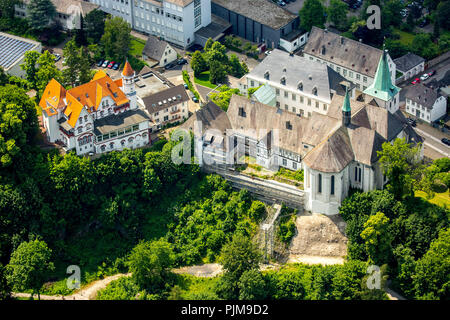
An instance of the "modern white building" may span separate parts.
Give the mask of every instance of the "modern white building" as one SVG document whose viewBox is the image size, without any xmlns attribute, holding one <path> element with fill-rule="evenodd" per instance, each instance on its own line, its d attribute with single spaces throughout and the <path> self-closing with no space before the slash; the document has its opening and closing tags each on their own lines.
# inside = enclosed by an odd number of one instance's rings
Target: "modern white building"
<svg viewBox="0 0 450 320">
<path fill-rule="evenodd" d="M 0 32 L 0 66 L 5 72 L 11 76 L 15 76 L 23 78 L 26 76 L 26 72 L 19 66 L 24 63 L 25 53 L 29 51 L 35 51 L 41 53 L 42 49 L 41 43 L 28 39 Z"/>
<path fill-rule="evenodd" d="M 248 74 L 244 76 L 244 80 L 240 82 L 240 90 L 243 94 L 247 94 L 249 88 L 256 88 L 266 84 L 275 90 L 275 106 L 284 110 L 289 111 L 304 117 L 310 117 L 314 111 L 323 114 L 327 114 L 333 94 L 345 94 L 346 87 L 352 87 L 352 84 L 342 76 L 325 64 L 310 61 L 310 60 L 300 56 L 291 54 L 275 48 L 267 57 Z"/>
<path fill-rule="evenodd" d="M 439 95 L 437 91 L 419 83 L 413 86 L 408 88 L 405 94 L 406 105 L 405 109 L 406 113 L 407 113 L 429 123 L 433 122 L 441 118 L 446 115 L 447 103 L 446 97 Z"/>
<path fill-rule="evenodd" d="M 195 39 L 195 32 L 211 23 L 211 0 L 88 0 L 91 2 L 99 5 L 102 10 L 114 16 L 119 16 L 130 23 L 131 27 L 136 30 L 148 34 L 153 35 L 180 46 L 186 48 L 193 44 Z"/>
<path fill-rule="evenodd" d="M 67 90 L 53 78 L 47 86 L 39 103 L 42 109 L 43 121 L 48 141 L 60 144 L 66 151 L 74 149 L 78 155 L 93 153 L 100 153 L 127 148 L 137 148 L 150 143 L 149 126 L 149 117 L 144 110 L 138 107 L 135 86 L 135 74 L 127 60 L 122 74 L 122 78 L 114 81 L 103 71 L 98 71 L 91 81 L 80 86 Z"/>
<path fill-rule="evenodd" d="M 308 40 L 303 51 L 304 56 L 311 61 L 315 61 L 323 63 L 329 66 L 348 80 L 355 84 L 358 90 L 363 91 L 373 83 L 378 63 L 382 57 L 383 51 L 360 42 L 339 35 L 330 31 L 318 28 L 313 26 L 308 38 Z M 387 60 L 392 83 L 395 83 L 396 75 L 396 65 L 388 54 Z"/>
</svg>

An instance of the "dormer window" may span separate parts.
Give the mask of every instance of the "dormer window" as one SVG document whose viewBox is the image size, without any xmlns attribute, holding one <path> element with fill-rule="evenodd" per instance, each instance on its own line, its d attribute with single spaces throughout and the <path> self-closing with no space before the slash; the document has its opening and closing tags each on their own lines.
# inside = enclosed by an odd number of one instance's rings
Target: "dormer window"
<svg viewBox="0 0 450 320">
<path fill-rule="evenodd" d="M 287 120 L 286 125 L 286 129 L 291 130 L 292 130 L 292 126 L 289 120 L 288 122 Z"/>
<path fill-rule="evenodd" d="M 270 76 L 269 71 L 266 71 L 264 75 L 264 79 L 269 80 L 270 78 Z"/>
<path fill-rule="evenodd" d="M 283 76 L 280 80 L 280 82 L 282 85 L 286 85 L 286 78 L 284 77 Z"/>
<path fill-rule="evenodd" d="M 323 44 L 321 52 L 323 56 L 324 55 L 325 55 L 326 50 L 324 45 Z"/>
<path fill-rule="evenodd" d="M 312 91 L 312 94 L 316 96 L 318 95 L 317 91 L 317 87 L 314 87 Z"/>
<path fill-rule="evenodd" d="M 299 91 L 303 91 L 303 84 L 304 83 L 300 82 L 297 87 Z"/>
<path fill-rule="evenodd" d="M 286 74 L 287 69 L 285 66 L 283 69 L 284 74 L 285 72 Z"/>
<path fill-rule="evenodd" d="M 246 114 L 243 107 L 239 107 L 238 115 L 242 117 L 246 117 Z"/>
</svg>

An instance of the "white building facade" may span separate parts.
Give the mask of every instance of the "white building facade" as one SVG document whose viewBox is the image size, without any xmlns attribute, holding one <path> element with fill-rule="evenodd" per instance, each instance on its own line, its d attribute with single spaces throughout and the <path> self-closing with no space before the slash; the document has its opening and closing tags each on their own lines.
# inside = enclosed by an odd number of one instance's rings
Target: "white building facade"
<svg viewBox="0 0 450 320">
<path fill-rule="evenodd" d="M 114 16 L 120 16 L 130 24 L 132 28 L 143 33 L 154 35 L 179 46 L 186 48 L 193 44 L 195 39 L 194 33 L 201 28 L 211 23 L 211 0 L 88 0 L 91 2 L 99 5 L 102 10 Z"/>
</svg>

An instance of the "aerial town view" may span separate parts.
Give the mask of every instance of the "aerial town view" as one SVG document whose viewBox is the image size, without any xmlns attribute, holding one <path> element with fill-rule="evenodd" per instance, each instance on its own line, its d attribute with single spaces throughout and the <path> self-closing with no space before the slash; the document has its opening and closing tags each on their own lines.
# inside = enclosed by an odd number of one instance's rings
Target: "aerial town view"
<svg viewBox="0 0 450 320">
<path fill-rule="evenodd" d="M 216 318 L 278 319 L 280 308 L 289 299 L 300 306 L 310 300 L 384 300 L 389 304 L 402 304 L 391 300 L 450 300 L 450 0 L 0 0 L 0 305 L 69 305 L 81 300 L 129 300 L 167 309 L 165 319 Z"/>
</svg>

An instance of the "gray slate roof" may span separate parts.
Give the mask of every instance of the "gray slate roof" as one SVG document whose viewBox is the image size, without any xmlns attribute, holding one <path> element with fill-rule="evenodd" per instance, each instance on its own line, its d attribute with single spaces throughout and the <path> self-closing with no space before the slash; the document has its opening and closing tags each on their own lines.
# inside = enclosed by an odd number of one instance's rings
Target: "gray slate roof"
<svg viewBox="0 0 450 320">
<path fill-rule="evenodd" d="M 317 27 L 313 27 L 310 33 L 308 41 L 303 51 L 303 52 L 308 54 L 344 67 L 369 76 L 374 78 L 378 64 L 383 51 L 355 40 L 343 37 L 330 31 L 326 31 Z M 325 52 L 323 53 L 323 48 L 325 48 Z"/>
<path fill-rule="evenodd" d="M 104 118 L 99 119 L 94 122 L 94 135 L 101 135 L 106 134 L 112 131 L 125 128 L 142 122 L 150 120 L 149 116 L 141 109 L 132 110 L 121 113 L 118 115 L 111 115 Z"/>
<path fill-rule="evenodd" d="M 311 61 L 303 57 L 295 55 L 291 55 L 284 51 L 275 48 L 270 55 L 269 55 L 246 76 L 254 78 L 263 83 L 272 82 L 279 84 L 282 77 L 285 77 L 286 81 L 285 86 L 291 90 L 298 91 L 299 82 L 303 84 L 303 94 L 308 94 L 312 96 L 313 87 L 317 89 L 317 96 L 323 100 L 331 100 L 330 93 L 330 89 L 338 91 L 341 95 L 343 91 L 339 83 L 347 80 L 325 64 Z M 264 78 L 266 72 L 269 72 L 269 81 Z"/>
<path fill-rule="evenodd" d="M 151 35 L 149 35 L 146 43 L 144 48 L 142 52 L 142 54 L 144 54 L 148 57 L 157 61 L 160 61 L 168 44 L 165 40 L 160 40 L 156 37 Z"/>
<path fill-rule="evenodd" d="M 225 111 L 224 111 L 218 106 L 214 103 L 210 101 L 204 106 L 198 110 L 184 123 L 180 127 L 194 132 L 194 123 L 199 120 L 202 124 L 202 130 L 215 129 L 220 131 L 224 134 L 227 129 L 231 129 L 232 127 Z"/>
<path fill-rule="evenodd" d="M 189 100 L 188 96 L 183 85 L 179 85 L 156 93 L 142 98 L 145 107 L 150 114 L 152 114 L 159 111 L 181 103 Z"/>
<path fill-rule="evenodd" d="M 393 60 L 396 65 L 397 70 L 404 72 L 406 72 L 415 67 L 423 62 L 425 62 L 425 59 L 419 56 L 412 53 L 408 53 L 396 59 Z"/>
<path fill-rule="evenodd" d="M 430 110 L 439 96 L 436 90 L 434 90 L 420 83 L 416 84 L 416 85 L 408 87 L 405 93 L 405 98 L 409 99 L 425 107 Z"/>
<path fill-rule="evenodd" d="M 246 135 L 260 141 L 272 130 L 278 130 L 279 141 L 278 142 L 278 147 L 301 155 L 304 153 L 302 143 L 301 145 L 302 130 L 307 120 L 298 116 L 294 113 L 275 108 L 255 101 L 251 101 L 242 96 L 233 95 L 231 99 L 227 114 L 233 130 L 249 130 Z M 245 116 L 239 116 L 239 108 L 244 108 Z M 288 121 L 292 128 L 288 130 L 286 124 Z"/>
<path fill-rule="evenodd" d="M 265 0 L 210 0 L 214 3 L 224 8 L 267 26 L 271 27 L 272 29 L 277 30 L 283 27 L 299 17 L 280 7 L 271 1 Z"/>
</svg>

